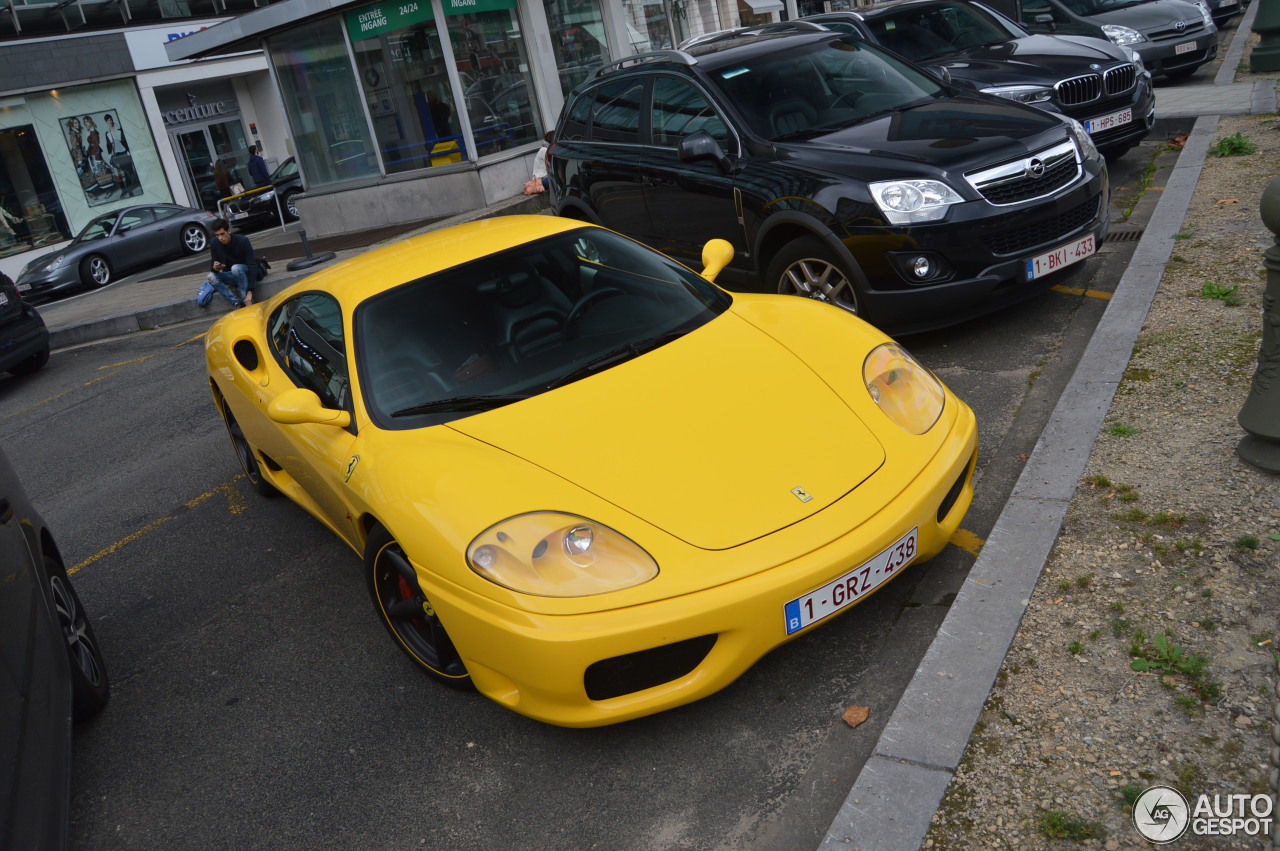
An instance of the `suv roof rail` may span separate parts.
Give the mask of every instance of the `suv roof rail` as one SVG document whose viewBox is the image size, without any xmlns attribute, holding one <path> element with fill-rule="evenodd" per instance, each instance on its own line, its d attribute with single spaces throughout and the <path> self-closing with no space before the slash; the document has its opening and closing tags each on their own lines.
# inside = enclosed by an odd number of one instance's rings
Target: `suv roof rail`
<svg viewBox="0 0 1280 851">
<path fill-rule="evenodd" d="M 796 20 L 763 24 L 718 31 L 692 37 L 681 43 L 681 47 L 689 47 L 714 43 L 725 40 L 747 36 L 759 36 L 788 33 L 829 32 L 827 28 L 814 21 Z"/>
<path fill-rule="evenodd" d="M 698 59 L 682 50 L 664 49 L 637 54 L 599 66 L 594 72 L 593 77 L 600 77 L 619 70 L 636 65 L 651 63 L 667 62 L 686 65 L 696 65 Z"/>
</svg>

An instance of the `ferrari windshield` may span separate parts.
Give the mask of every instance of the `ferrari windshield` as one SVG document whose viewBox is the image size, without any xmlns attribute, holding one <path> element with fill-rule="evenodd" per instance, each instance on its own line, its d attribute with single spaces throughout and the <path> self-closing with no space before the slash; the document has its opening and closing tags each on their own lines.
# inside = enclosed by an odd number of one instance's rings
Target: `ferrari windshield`
<svg viewBox="0 0 1280 851">
<path fill-rule="evenodd" d="M 836 130 L 878 115 L 948 95 L 937 81 L 912 66 L 860 40 L 844 36 L 753 57 L 741 65 L 730 65 L 712 74 L 723 93 L 733 103 L 756 133 L 771 140 Z"/>
<path fill-rule="evenodd" d="M 365 403 L 375 421 L 387 428 L 422 427 L 512 403 L 603 371 L 690 332 L 727 309 L 730 296 L 685 267 L 624 237 L 599 228 L 582 228 L 486 256 L 403 285 L 370 298 L 356 309 L 354 320 L 356 356 Z"/>
</svg>

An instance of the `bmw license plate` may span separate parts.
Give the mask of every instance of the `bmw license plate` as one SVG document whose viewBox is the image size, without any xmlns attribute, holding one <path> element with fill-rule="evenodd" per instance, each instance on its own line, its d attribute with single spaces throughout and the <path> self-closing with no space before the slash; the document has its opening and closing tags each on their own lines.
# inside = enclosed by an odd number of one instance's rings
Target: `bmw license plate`
<svg viewBox="0 0 1280 851">
<path fill-rule="evenodd" d="M 238 212 L 232 215 L 232 220 L 238 220 L 246 218 L 249 214 L 246 212 Z"/>
<path fill-rule="evenodd" d="M 1180 44 L 1175 47 L 1175 55 L 1179 55 L 1197 50 L 1197 41 L 1185 42 L 1187 43 Z"/>
<path fill-rule="evenodd" d="M 913 527 L 909 532 L 874 557 L 829 583 L 784 605 L 784 612 L 787 635 L 792 634 L 851 605 L 885 582 L 913 560 L 917 552 L 918 527 Z"/>
<path fill-rule="evenodd" d="M 15 285 L 18 292 L 26 292 L 30 290 L 32 285 L 29 283 L 20 283 Z"/>
<path fill-rule="evenodd" d="M 1096 251 L 1096 238 L 1091 234 L 1026 261 L 1026 280 L 1030 281 L 1073 264 L 1093 255 Z"/>
<path fill-rule="evenodd" d="M 1130 123 L 1133 119 L 1132 109 L 1126 109 L 1121 111 L 1086 121 L 1084 125 L 1087 133 L 1091 135 Z"/>
</svg>

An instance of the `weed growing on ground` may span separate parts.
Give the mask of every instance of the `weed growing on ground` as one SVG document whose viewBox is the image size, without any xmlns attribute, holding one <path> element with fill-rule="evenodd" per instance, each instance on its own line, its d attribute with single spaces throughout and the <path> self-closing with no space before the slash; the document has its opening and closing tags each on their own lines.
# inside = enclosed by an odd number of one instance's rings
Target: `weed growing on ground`
<svg viewBox="0 0 1280 851">
<path fill-rule="evenodd" d="M 1199 296 L 1205 299 L 1219 300 L 1229 306 L 1238 306 L 1241 302 L 1238 292 L 1239 286 L 1227 286 L 1218 284 L 1212 281 L 1206 280 L 1199 291 Z"/>
<path fill-rule="evenodd" d="M 1246 534 L 1239 537 L 1233 542 L 1233 546 L 1236 551 L 1242 553 L 1256 551 L 1259 547 L 1261 542 L 1258 537 L 1251 534 Z"/>
<path fill-rule="evenodd" d="M 1246 136 L 1239 131 L 1229 136 L 1225 137 L 1210 147 L 1209 151 L 1219 157 L 1247 155 L 1256 152 L 1257 146 Z"/>
<path fill-rule="evenodd" d="M 1081 819 L 1061 810 L 1051 809 L 1041 815 L 1039 829 L 1042 835 L 1052 838 L 1083 840 L 1099 838 L 1105 835 L 1105 830 L 1100 823 L 1088 821 Z"/>
<path fill-rule="evenodd" d="M 1138 428 L 1114 421 L 1103 430 L 1109 435 L 1119 437 L 1124 437 L 1131 436 L 1139 432 Z"/>
</svg>

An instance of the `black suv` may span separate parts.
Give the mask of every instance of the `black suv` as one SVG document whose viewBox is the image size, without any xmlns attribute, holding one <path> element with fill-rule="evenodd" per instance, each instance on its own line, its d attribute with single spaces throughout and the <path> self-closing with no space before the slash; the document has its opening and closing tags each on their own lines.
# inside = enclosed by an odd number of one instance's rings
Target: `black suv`
<svg viewBox="0 0 1280 851">
<path fill-rule="evenodd" d="M 1070 116 L 1080 121 L 1105 156 L 1120 156 L 1146 137 L 1154 122 L 1155 103 L 1150 76 L 1135 50 L 1093 37 L 1033 35 L 998 13 L 970 0 L 902 0 L 844 12 L 821 14 L 804 18 L 833 30 L 858 35 L 921 65 L 940 68 L 952 79 L 988 93 Z"/>
<path fill-rule="evenodd" d="M 784 25 L 733 31 L 680 50 L 639 55 L 605 66 L 570 94 L 560 119 L 549 161 L 556 213 L 604 224 L 696 266 L 704 242 L 719 236 L 733 243 L 736 259 L 721 277 L 742 288 L 800 294 L 836 303 L 894 333 L 909 333 L 962 321 L 1047 288 L 1050 273 L 1093 254 L 1108 228 L 1106 164 L 1080 124 L 1068 118 L 944 82 L 866 41 L 799 21 Z"/>
</svg>

